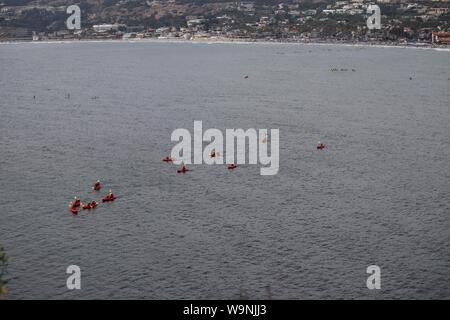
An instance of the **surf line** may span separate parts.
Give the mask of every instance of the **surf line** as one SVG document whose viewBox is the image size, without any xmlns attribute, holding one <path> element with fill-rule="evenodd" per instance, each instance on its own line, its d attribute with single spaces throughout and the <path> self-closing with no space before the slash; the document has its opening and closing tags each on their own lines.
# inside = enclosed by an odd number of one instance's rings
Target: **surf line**
<svg viewBox="0 0 450 320">
<path fill-rule="evenodd" d="M 175 129 L 171 135 L 171 141 L 179 141 L 172 149 L 170 157 L 174 158 L 173 164 L 223 164 L 225 159 L 225 164 L 246 164 L 247 154 L 248 152 L 248 164 L 261 164 L 260 175 L 274 175 L 278 173 L 279 169 L 279 129 L 271 129 L 268 135 L 268 129 L 261 129 L 257 130 L 252 128 L 246 130 L 240 129 L 225 129 L 225 136 L 226 140 L 225 149 L 226 147 L 225 157 L 210 157 L 212 152 L 222 155 L 224 150 L 224 136 L 221 130 L 213 128 L 207 129 L 204 133 L 202 121 L 194 121 L 193 139 L 189 130 L 182 128 Z M 209 143 L 203 148 L 204 142 Z M 270 144 L 270 156 L 268 148 Z M 248 141 L 248 151 L 246 147 Z"/>
</svg>

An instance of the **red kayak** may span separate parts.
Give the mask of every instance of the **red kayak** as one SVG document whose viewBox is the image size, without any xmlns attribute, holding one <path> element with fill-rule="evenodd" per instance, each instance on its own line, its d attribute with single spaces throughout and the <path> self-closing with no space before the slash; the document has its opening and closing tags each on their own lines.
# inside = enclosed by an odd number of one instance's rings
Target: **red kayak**
<svg viewBox="0 0 450 320">
<path fill-rule="evenodd" d="M 93 209 L 97 207 L 98 203 L 96 201 L 92 201 L 90 204 L 91 208 Z"/>
<path fill-rule="evenodd" d="M 89 210 L 93 208 L 92 207 L 90 203 L 87 204 L 82 207 L 83 210 L 87 210 L 85 209 Z"/>
<path fill-rule="evenodd" d="M 319 150 L 323 150 L 325 147 L 325 145 L 321 144 L 322 145 L 318 145 L 317 148 Z"/>
<path fill-rule="evenodd" d="M 108 202 L 113 201 L 117 198 L 114 196 L 111 197 L 107 196 L 103 198 L 102 201 L 103 202 Z"/>
<path fill-rule="evenodd" d="M 166 157 L 162 159 L 162 161 L 167 162 L 172 162 L 173 160 L 174 159 L 170 157 Z"/>
<path fill-rule="evenodd" d="M 70 210 L 72 214 L 77 215 L 78 214 L 78 210 L 75 208 L 71 208 Z"/>
<path fill-rule="evenodd" d="M 236 167 L 237 169 L 237 165 L 233 164 L 229 165 L 228 164 L 228 169 L 231 170 L 235 169 Z"/>
<path fill-rule="evenodd" d="M 99 183 L 97 184 L 95 184 L 93 188 L 94 191 L 99 191 L 101 188 L 101 184 Z"/>
<path fill-rule="evenodd" d="M 72 205 L 73 208 L 76 208 L 80 206 L 81 204 L 81 200 L 78 199 L 76 200 L 75 201 Z"/>
</svg>

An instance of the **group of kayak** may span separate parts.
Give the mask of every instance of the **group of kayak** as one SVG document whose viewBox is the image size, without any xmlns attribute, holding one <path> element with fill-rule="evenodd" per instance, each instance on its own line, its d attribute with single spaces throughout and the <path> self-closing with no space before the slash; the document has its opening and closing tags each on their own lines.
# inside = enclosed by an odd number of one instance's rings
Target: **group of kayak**
<svg viewBox="0 0 450 320">
<path fill-rule="evenodd" d="M 93 209 L 97 207 L 98 203 L 94 200 L 90 202 L 86 203 L 81 202 L 76 196 L 73 201 L 69 204 L 70 211 L 74 214 L 77 214 L 78 212 L 78 208 L 82 208 L 84 210 L 89 209 Z"/>
<path fill-rule="evenodd" d="M 79 199 L 76 196 L 73 201 L 70 202 L 69 207 L 70 211 L 74 214 L 78 214 L 78 209 L 80 208 L 86 210 L 94 209 L 98 206 L 98 202 L 94 200 L 90 202 L 84 203 Z M 111 202 L 115 200 L 116 196 L 112 193 L 111 188 L 107 195 L 102 198 L 102 202 Z M 185 173 L 191 171 L 184 164 L 176 171 L 179 173 Z M 103 187 L 98 179 L 91 190 L 98 191 Z M 175 160 L 173 157 L 167 156 L 161 160 L 168 163 Z M 316 148 L 319 150 L 325 149 L 326 145 L 319 141 Z M 220 156 L 219 152 L 210 152 L 210 157 L 212 158 Z M 230 164 L 226 167 L 230 170 L 236 169 L 238 165 L 234 164 Z"/>
<path fill-rule="evenodd" d="M 78 209 L 80 208 L 84 210 L 87 210 L 94 209 L 98 206 L 98 202 L 94 200 L 85 203 L 76 197 L 74 197 L 74 200 L 69 203 L 69 208 L 72 214 L 78 214 Z M 117 198 L 116 197 L 112 192 L 110 189 L 107 195 L 106 195 L 102 198 L 102 202 L 109 202 L 113 201 Z M 98 179 L 97 181 L 92 188 L 92 190 L 97 191 L 98 191 L 103 187 Z"/>
<path fill-rule="evenodd" d="M 183 164 L 178 170 L 177 168 L 177 173 L 185 173 L 189 171 L 191 171 L 186 167 L 187 166 Z M 176 159 L 175 158 L 168 156 L 167 156 L 163 158 L 162 161 L 167 163 L 172 162 Z M 220 156 L 220 153 L 214 151 L 210 153 L 210 157 L 213 158 Z M 235 164 L 230 164 L 226 167 L 230 170 L 237 168 L 237 165 Z"/>
<path fill-rule="evenodd" d="M 185 173 L 189 171 L 191 171 L 186 167 L 187 166 L 183 164 L 177 171 L 179 173 Z M 176 159 L 175 158 L 168 156 L 167 156 L 163 158 L 162 161 L 167 163 L 172 162 Z M 319 141 L 316 148 L 318 149 L 316 150 L 322 150 L 326 148 L 325 144 L 324 144 Z M 214 151 L 210 153 L 210 157 L 213 158 L 220 156 L 220 153 Z M 238 165 L 234 164 L 230 164 L 226 167 L 230 170 L 236 169 Z"/>
</svg>

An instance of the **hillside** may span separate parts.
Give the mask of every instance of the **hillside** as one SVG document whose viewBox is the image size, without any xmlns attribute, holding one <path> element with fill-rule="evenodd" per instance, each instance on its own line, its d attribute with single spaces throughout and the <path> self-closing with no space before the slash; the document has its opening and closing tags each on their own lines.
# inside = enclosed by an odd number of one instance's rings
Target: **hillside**
<svg viewBox="0 0 450 320">
<path fill-rule="evenodd" d="M 0 6 L 10 11 L 8 15 L 0 17 L 0 27 L 14 27 L 31 28 L 39 31 L 50 30 L 56 30 L 63 27 L 64 18 L 66 17 L 65 8 L 70 5 L 76 4 L 81 8 L 83 25 L 87 26 L 103 23 L 119 23 L 129 25 L 142 25 L 148 27 L 156 27 L 168 25 L 180 25 L 184 24 L 187 16 L 204 16 L 208 17 L 222 14 L 235 10 L 238 6 L 237 1 L 217 0 L 172 0 L 150 1 L 122 0 L 96 0 L 78 1 L 50 0 L 0 0 Z M 325 0 L 302 1 L 298 0 L 263 0 L 254 2 L 256 7 L 275 6 L 280 3 L 289 4 L 303 3 L 307 5 L 310 4 L 314 6 L 324 4 Z"/>
<path fill-rule="evenodd" d="M 128 27 L 135 26 L 150 36 L 191 37 L 201 36 L 208 37 L 213 36 L 224 37 L 278 39 L 306 39 L 315 38 L 350 41 L 364 41 L 370 38 L 385 41 L 431 41 L 431 31 L 444 31 L 449 29 L 450 16 L 449 12 L 450 0 L 416 0 L 417 2 L 406 0 L 375 0 L 380 5 L 383 18 L 383 27 L 376 32 L 367 28 L 367 7 L 374 0 L 264 0 L 250 1 L 208 0 L 161 0 L 157 1 L 119 0 L 88 0 L 84 1 L 48 0 L 0 0 L 0 39 L 21 38 L 28 39 L 32 32 L 45 34 L 63 32 L 68 15 L 65 8 L 76 3 L 81 9 L 81 22 L 84 36 L 97 38 L 106 36 L 92 33 L 92 26 L 102 24 L 115 24 Z M 155 33 L 154 30 L 163 27 L 167 29 L 165 33 Z M 107 37 L 118 37 L 110 33 Z M 189 25 L 189 20 L 196 25 Z"/>
</svg>

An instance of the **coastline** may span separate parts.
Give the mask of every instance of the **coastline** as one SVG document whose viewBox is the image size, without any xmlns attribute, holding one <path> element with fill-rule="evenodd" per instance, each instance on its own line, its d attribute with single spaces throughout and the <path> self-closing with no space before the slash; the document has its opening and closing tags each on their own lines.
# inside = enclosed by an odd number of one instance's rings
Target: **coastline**
<svg viewBox="0 0 450 320">
<path fill-rule="evenodd" d="M 85 43 L 170 43 L 178 44 L 182 43 L 189 44 L 232 44 L 247 45 L 251 44 L 274 45 L 310 45 L 339 46 L 362 47 L 391 48 L 410 48 L 431 50 L 442 51 L 446 51 L 450 52 L 450 46 L 436 46 L 429 43 L 411 43 L 403 44 L 376 42 L 354 42 L 317 40 L 307 41 L 294 41 L 272 40 L 247 39 L 229 38 L 204 38 L 192 39 L 164 38 L 160 39 L 156 38 L 135 38 L 133 39 L 57 39 L 33 41 L 34 40 L 12 40 L 0 41 L 0 45 L 32 43 L 35 44 L 62 44 Z"/>
</svg>

